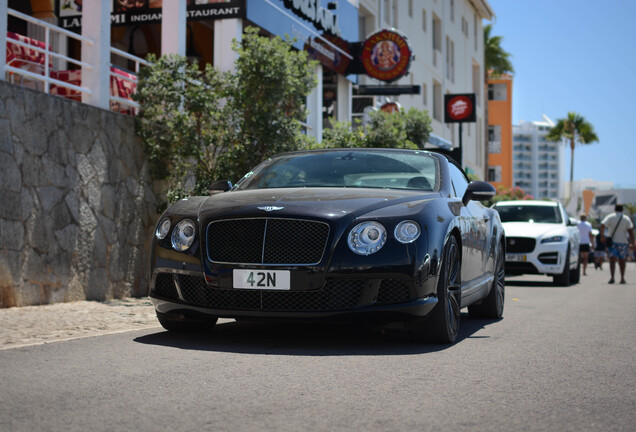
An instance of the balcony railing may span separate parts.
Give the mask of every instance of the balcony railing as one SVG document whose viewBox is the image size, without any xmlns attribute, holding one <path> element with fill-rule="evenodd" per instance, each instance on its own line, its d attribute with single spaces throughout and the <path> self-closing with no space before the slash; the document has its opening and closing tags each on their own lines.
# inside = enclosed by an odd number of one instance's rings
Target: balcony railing
<svg viewBox="0 0 636 432">
<path fill-rule="evenodd" d="M 52 36 L 56 35 L 71 38 L 90 47 L 95 44 L 92 40 L 49 23 L 32 17 L 15 10 L 7 8 L 7 14 L 30 23 L 44 31 L 44 41 L 9 32 L 0 32 L 0 47 L 6 46 L 7 56 L 4 67 L 0 72 L 8 81 L 16 84 L 28 86 L 46 93 L 60 96 L 79 101 L 83 99 L 82 94 L 93 95 L 92 89 L 82 85 L 81 70 L 92 70 L 93 65 L 58 52 L 51 49 Z M 150 65 L 147 61 L 112 47 L 110 49 L 111 57 L 121 57 L 134 63 L 134 71 L 130 71 L 111 65 L 108 72 L 110 79 L 110 110 L 134 115 L 139 105 L 131 99 L 136 89 L 138 72 L 141 65 Z M 74 65 L 80 68 L 68 70 L 57 70 L 53 68 L 54 60 Z M 6 19 L 1 15 L 0 19 Z"/>
</svg>

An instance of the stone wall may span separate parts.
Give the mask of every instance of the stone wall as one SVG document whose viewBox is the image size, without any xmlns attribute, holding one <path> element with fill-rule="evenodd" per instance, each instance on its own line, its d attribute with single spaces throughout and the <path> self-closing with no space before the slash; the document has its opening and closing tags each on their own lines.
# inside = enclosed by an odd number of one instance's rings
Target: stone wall
<svg viewBox="0 0 636 432">
<path fill-rule="evenodd" d="M 132 295 L 141 296 L 147 293 L 147 267 L 149 259 L 149 241 L 157 218 L 156 201 L 147 167 L 148 162 L 141 143 L 134 133 L 134 118 L 16 86 L 0 81 L 0 307 L 20 306 L 79 300 L 100 300 Z"/>
</svg>

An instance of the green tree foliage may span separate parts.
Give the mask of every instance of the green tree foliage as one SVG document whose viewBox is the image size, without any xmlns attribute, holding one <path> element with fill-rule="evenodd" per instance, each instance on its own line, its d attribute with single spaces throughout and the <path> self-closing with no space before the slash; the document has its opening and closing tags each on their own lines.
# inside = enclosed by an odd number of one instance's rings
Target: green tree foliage
<svg viewBox="0 0 636 432">
<path fill-rule="evenodd" d="M 171 55 L 160 58 L 148 57 L 153 65 L 141 70 L 135 100 L 141 104 L 137 120 L 137 132 L 144 142 L 151 161 L 153 177 L 167 180 L 169 202 L 193 194 L 207 194 L 207 188 L 213 180 L 224 178 L 237 181 L 254 166 L 275 153 L 297 149 L 308 142 L 302 133 L 300 121 L 306 118 L 304 102 L 316 82 L 313 72 L 314 62 L 309 61 L 306 52 L 293 50 L 290 41 L 259 36 L 257 28 L 247 28 L 240 43 L 235 42 L 233 46 L 238 55 L 234 72 L 222 73 L 209 65 L 202 71 L 195 65 L 189 65 L 184 57 Z"/>
<path fill-rule="evenodd" d="M 319 147 L 356 147 L 379 148 L 400 148 L 421 149 L 427 141 L 432 130 L 430 117 L 427 112 L 412 108 L 405 112 L 389 113 L 379 111 L 370 113 L 370 120 L 364 129 L 352 130 L 349 122 L 336 122 L 332 124 L 332 129 L 325 130 L 323 134 L 323 140 Z"/>
<path fill-rule="evenodd" d="M 168 55 L 158 59 L 151 54 L 148 59 L 153 65 L 140 70 L 135 100 L 140 103 L 140 109 L 136 119 L 137 132 L 145 144 L 151 163 L 151 174 L 158 179 L 166 179 L 170 196 L 175 200 L 187 193 L 185 179 L 189 176 L 193 184 L 197 173 L 214 169 L 214 158 L 208 160 L 207 155 L 217 153 L 221 145 L 223 128 L 221 128 L 222 110 L 219 103 L 224 94 L 224 83 L 227 79 L 226 74 L 219 72 L 209 65 L 202 71 L 195 65 L 189 65 L 184 56 Z"/>
<path fill-rule="evenodd" d="M 320 144 L 314 143 L 311 147 L 330 148 L 346 148 L 365 147 L 365 134 L 361 128 L 352 128 L 350 122 L 332 122 L 331 128 L 323 130 L 322 142 Z"/>
<path fill-rule="evenodd" d="M 573 182 L 574 162 L 574 152 L 576 144 L 590 144 L 598 141 L 598 138 L 591 123 L 590 123 L 582 116 L 575 112 L 569 112 L 566 118 L 557 120 L 557 124 L 549 130 L 546 139 L 554 142 L 565 141 L 570 144 L 571 153 L 570 176 L 570 186 Z"/>
<path fill-rule="evenodd" d="M 277 153 L 299 149 L 302 142 L 301 122 L 308 116 L 304 105 L 306 97 L 316 85 L 316 79 L 312 71 L 314 62 L 309 62 L 306 51 L 293 51 L 289 42 L 277 37 L 271 39 L 259 36 L 257 28 L 248 28 L 244 34 L 241 43 L 235 41 L 233 47 L 238 54 L 235 73 L 232 80 L 228 83 L 232 97 L 228 99 L 227 108 L 229 130 L 235 133 L 229 133 L 224 152 L 219 157 L 219 176 L 236 181 L 261 161 Z"/>
</svg>

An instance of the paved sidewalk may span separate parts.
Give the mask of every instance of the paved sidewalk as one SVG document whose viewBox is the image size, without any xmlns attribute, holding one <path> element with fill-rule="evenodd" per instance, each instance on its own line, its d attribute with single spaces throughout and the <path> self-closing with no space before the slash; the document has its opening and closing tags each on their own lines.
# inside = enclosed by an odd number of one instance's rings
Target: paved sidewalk
<svg viewBox="0 0 636 432">
<path fill-rule="evenodd" d="M 155 314 L 154 308 L 148 298 L 127 298 L 103 302 L 83 301 L 36 306 L 19 307 L 0 309 L 0 350 L 100 335 L 154 327 L 161 328 Z"/>
</svg>

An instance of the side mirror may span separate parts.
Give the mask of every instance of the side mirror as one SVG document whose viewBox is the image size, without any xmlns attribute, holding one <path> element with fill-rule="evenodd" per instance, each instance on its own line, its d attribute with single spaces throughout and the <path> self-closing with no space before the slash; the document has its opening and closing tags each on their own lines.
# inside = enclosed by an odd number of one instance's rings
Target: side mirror
<svg viewBox="0 0 636 432">
<path fill-rule="evenodd" d="M 480 181 L 472 181 L 468 186 L 462 198 L 462 204 L 467 205 L 470 200 L 481 201 L 485 201 L 490 200 L 494 197 L 496 193 L 496 189 L 490 184 L 486 182 Z"/>
<path fill-rule="evenodd" d="M 578 221 L 576 219 L 572 217 L 568 217 L 567 225 L 570 226 L 578 226 Z"/>
<path fill-rule="evenodd" d="M 227 180 L 223 180 L 212 183 L 208 189 L 208 190 L 211 195 L 213 194 L 225 192 L 229 191 L 232 187 L 232 185 L 231 181 Z"/>
</svg>

